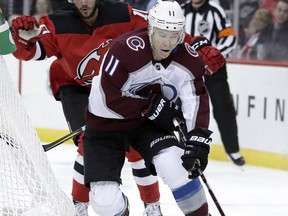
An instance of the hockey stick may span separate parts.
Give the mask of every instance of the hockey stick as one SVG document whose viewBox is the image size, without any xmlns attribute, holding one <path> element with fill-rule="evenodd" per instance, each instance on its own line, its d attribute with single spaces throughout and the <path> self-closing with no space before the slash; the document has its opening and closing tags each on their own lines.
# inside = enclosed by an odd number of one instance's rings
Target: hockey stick
<svg viewBox="0 0 288 216">
<path fill-rule="evenodd" d="M 77 128 L 79 129 L 73 131 L 59 139 L 53 142 L 46 144 L 42 145 L 45 152 L 46 152 L 57 146 L 74 137 L 78 135 L 84 131 L 85 131 L 86 125 L 85 125 L 80 128 Z"/>
<path fill-rule="evenodd" d="M 198 171 L 202 180 L 206 186 L 210 195 L 218 210 L 221 216 L 225 216 L 225 214 L 218 201 L 207 180 L 205 176 L 202 171 L 203 170 L 198 169 Z M 179 123 L 177 119 L 173 119 L 174 126 L 176 127 L 176 131 L 174 131 L 174 133 L 176 137 L 180 144 L 182 144 L 183 142 L 184 146 L 187 141 L 186 135 L 184 133 L 181 128 Z"/>
</svg>

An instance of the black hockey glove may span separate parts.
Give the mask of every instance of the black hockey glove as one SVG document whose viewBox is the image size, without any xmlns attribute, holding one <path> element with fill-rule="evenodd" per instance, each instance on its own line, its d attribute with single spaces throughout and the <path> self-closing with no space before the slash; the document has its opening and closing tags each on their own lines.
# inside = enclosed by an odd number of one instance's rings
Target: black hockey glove
<svg viewBox="0 0 288 216">
<path fill-rule="evenodd" d="M 169 133 L 174 133 L 172 132 L 176 129 L 173 123 L 173 119 L 176 118 L 180 123 L 184 124 L 184 119 L 183 114 L 181 109 L 181 105 L 179 102 L 179 105 L 175 103 L 168 100 L 168 99 L 161 95 L 154 95 L 151 100 L 150 106 L 143 113 L 144 116 L 151 120 L 164 130 Z"/>
<path fill-rule="evenodd" d="M 184 154 L 181 158 L 183 162 L 182 165 L 188 172 L 189 174 L 188 178 L 193 179 L 199 176 L 200 174 L 198 170 L 199 169 L 201 169 L 201 171 L 204 171 L 208 163 L 208 156 L 210 148 L 210 144 L 212 140 L 210 136 L 212 133 L 212 131 L 205 129 L 200 128 L 196 128 L 188 133 L 187 136 L 187 140 L 185 144 L 186 145 Z"/>
</svg>

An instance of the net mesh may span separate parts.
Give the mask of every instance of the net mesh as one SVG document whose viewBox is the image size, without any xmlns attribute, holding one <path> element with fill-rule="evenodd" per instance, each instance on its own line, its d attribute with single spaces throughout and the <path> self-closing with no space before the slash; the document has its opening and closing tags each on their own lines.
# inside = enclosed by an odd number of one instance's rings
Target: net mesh
<svg viewBox="0 0 288 216">
<path fill-rule="evenodd" d="M 0 56 L 0 148 L 0 215 L 5 216 L 19 215 L 28 216 L 69 216 L 76 215 L 74 206 L 72 202 L 64 192 L 60 188 L 48 161 L 38 136 L 32 125 L 21 97 L 15 87 L 2 56 Z"/>
</svg>

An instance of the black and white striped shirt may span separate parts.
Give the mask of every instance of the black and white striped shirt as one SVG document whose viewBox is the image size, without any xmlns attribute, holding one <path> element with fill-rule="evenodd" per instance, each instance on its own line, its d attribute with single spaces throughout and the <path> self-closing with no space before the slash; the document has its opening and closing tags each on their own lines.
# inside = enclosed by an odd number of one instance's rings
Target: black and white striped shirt
<svg viewBox="0 0 288 216">
<path fill-rule="evenodd" d="M 210 40 L 211 44 L 219 49 L 226 58 L 233 50 L 236 46 L 236 36 L 235 32 L 232 27 L 231 21 L 227 16 L 223 8 L 218 4 L 216 2 L 207 0 L 201 7 L 197 9 L 192 7 L 191 0 L 190 0 L 183 4 L 182 5 L 183 10 L 186 18 L 185 27 L 186 32 L 193 36 L 197 36 L 199 35 L 204 36 Z"/>
</svg>

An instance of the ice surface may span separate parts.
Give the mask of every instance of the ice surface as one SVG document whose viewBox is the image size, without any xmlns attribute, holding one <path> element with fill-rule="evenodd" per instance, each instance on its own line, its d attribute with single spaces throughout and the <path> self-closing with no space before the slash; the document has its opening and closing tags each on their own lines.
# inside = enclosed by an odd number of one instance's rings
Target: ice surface
<svg viewBox="0 0 288 216">
<path fill-rule="evenodd" d="M 243 170 L 229 162 L 223 162 L 210 160 L 207 168 L 204 173 L 226 216 L 288 216 L 288 172 L 284 171 L 245 165 Z M 62 189 L 70 196 L 71 192 L 72 178 L 74 160 L 77 154 L 77 148 L 73 145 L 64 144 L 53 149 L 46 153 L 57 178 Z M 129 163 L 125 163 L 122 173 L 123 184 L 121 187 L 124 193 L 128 196 L 130 204 L 130 216 L 142 216 L 144 209 L 142 201 L 140 199 L 137 188 L 134 181 Z M 160 201 L 162 210 L 164 216 L 179 216 L 183 215 L 176 204 L 168 187 L 159 180 L 161 197 Z M 212 216 L 216 216 L 220 215 L 208 191 L 206 193 Z M 89 216 L 97 216 L 91 209 L 89 209 Z"/>
</svg>

